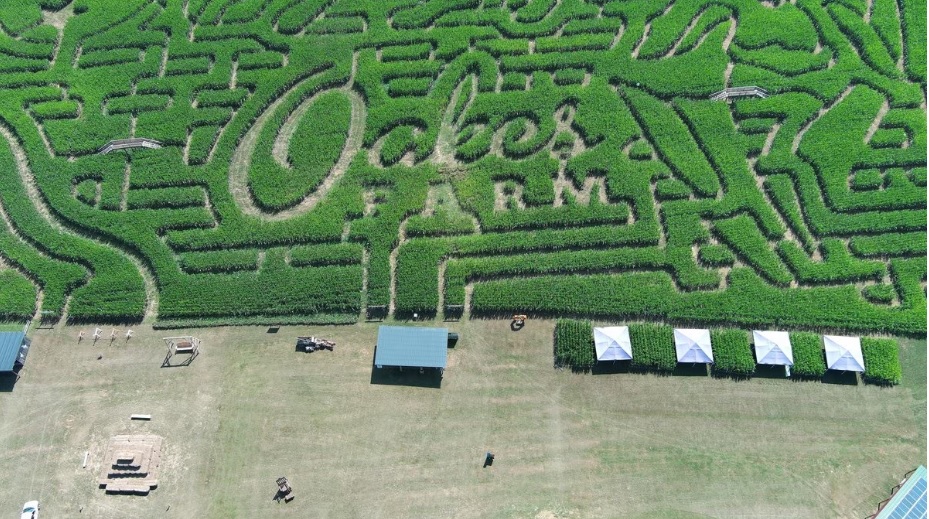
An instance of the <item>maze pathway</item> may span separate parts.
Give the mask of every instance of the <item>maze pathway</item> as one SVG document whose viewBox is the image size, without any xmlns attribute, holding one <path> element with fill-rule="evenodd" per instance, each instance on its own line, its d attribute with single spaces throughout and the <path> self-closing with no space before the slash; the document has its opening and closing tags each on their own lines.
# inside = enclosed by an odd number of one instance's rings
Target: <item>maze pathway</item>
<svg viewBox="0 0 929 519">
<path fill-rule="evenodd" d="M 0 318 L 15 319 L 38 315 L 50 321 L 157 321 L 172 323 L 352 322 L 379 308 L 397 317 L 492 316 L 513 313 L 833 328 L 918 335 L 926 332 L 926 200 L 925 7 L 915 2 L 756 2 L 572 0 L 283 1 L 135 0 L 119 4 L 60 1 L 0 12 L 0 211 Z M 151 138 L 162 146 L 97 152 L 109 141 Z M 744 88 L 767 95 L 712 97 Z"/>
</svg>

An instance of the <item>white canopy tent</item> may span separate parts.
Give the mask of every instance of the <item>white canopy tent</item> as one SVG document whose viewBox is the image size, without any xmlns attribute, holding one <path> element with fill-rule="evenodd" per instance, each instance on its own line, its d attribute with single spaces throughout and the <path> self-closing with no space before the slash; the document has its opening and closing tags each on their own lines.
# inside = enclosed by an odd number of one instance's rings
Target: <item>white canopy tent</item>
<svg viewBox="0 0 929 519">
<path fill-rule="evenodd" d="M 620 326 L 618 327 L 596 327 L 593 331 L 597 361 L 632 360 L 632 350 L 628 326 Z"/>
<path fill-rule="evenodd" d="M 865 371 L 860 339 L 859 337 L 843 336 L 835 336 L 825 335 L 823 339 L 826 354 L 827 368 L 833 370 L 861 372 Z"/>
<path fill-rule="evenodd" d="M 756 330 L 752 332 L 753 334 L 757 363 L 767 365 L 780 365 L 791 366 L 794 364 L 793 360 L 792 347 L 788 332 L 778 331 L 760 331 Z"/>
<path fill-rule="evenodd" d="M 713 357 L 710 334 L 709 330 L 703 329 L 674 329 L 674 338 L 677 355 L 677 359 L 679 363 L 713 363 Z"/>
</svg>

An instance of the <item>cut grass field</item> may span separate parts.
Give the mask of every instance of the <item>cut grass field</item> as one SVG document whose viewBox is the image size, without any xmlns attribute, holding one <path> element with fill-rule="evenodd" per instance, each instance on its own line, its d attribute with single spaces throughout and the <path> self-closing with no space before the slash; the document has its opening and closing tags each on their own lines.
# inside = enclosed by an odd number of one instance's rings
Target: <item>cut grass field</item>
<svg viewBox="0 0 929 519">
<path fill-rule="evenodd" d="M 679 376 L 577 374 L 552 368 L 553 321 L 529 321 L 522 331 L 510 332 L 508 321 L 475 321 L 449 324 L 461 335 L 440 388 L 371 383 L 376 323 L 327 328 L 285 327 L 273 335 L 258 327 L 193 330 L 205 345 L 190 367 L 160 368 L 165 351 L 160 337 L 179 334 L 136 327 L 133 339 L 76 343 L 78 328 L 35 330 L 28 364 L 12 391 L 7 380 L 0 395 L 0 513 L 10 515 L 21 502 L 39 498 L 48 517 L 179 517 L 226 518 L 287 517 L 442 518 L 663 517 L 859 518 L 871 513 L 903 474 L 926 460 L 926 341 L 902 340 L 903 384 L 897 387 L 853 386 L 759 378 L 747 381 Z M 96 484 L 107 438 L 122 433 L 150 433 L 165 437 L 159 487 L 145 497 L 106 495 Z M 295 336 L 311 334 L 330 338 L 338 342 L 335 352 L 295 352 Z M 274 503 L 275 479 L 283 475 L 290 479 L 297 498 L 289 504 Z M 483 453 L 495 452 L 495 466 L 482 470 Z M 152 414 L 152 422 L 130 422 L 131 413 Z M 89 450 L 88 467 L 80 467 Z"/>
</svg>

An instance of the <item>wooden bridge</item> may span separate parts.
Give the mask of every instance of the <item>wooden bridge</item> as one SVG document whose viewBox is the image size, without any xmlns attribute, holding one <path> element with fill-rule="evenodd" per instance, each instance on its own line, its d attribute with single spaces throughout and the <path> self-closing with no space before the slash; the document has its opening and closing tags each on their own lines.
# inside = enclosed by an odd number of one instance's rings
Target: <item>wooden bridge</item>
<svg viewBox="0 0 929 519">
<path fill-rule="evenodd" d="M 139 148 L 158 149 L 162 147 L 162 144 L 158 141 L 147 138 L 132 138 L 128 139 L 121 139 L 109 141 L 109 142 L 97 150 L 97 153 L 102 154 L 107 154 L 111 152 L 126 149 Z"/>
<path fill-rule="evenodd" d="M 751 97 L 768 98 L 768 92 L 763 88 L 756 86 L 746 86 L 744 87 L 733 87 L 722 90 L 715 93 L 710 96 L 710 100 L 727 100 L 731 98 L 742 97 Z"/>
</svg>

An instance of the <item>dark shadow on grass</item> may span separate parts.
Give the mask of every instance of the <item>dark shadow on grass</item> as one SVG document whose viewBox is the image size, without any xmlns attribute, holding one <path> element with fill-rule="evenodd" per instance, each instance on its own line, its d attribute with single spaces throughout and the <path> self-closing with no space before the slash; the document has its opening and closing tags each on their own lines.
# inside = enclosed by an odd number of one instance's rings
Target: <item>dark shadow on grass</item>
<svg viewBox="0 0 929 519">
<path fill-rule="evenodd" d="M 800 383 L 807 382 L 822 382 L 824 377 L 820 377 L 809 375 L 803 375 L 792 373 L 789 380 Z"/>
<path fill-rule="evenodd" d="M 402 373 L 398 367 L 386 366 L 379 368 L 372 366 L 370 383 L 380 385 L 398 385 L 414 387 L 433 388 L 437 389 L 441 388 L 442 378 L 439 370 L 432 368 L 425 368 L 421 374 L 418 368 L 404 368 Z"/>
<path fill-rule="evenodd" d="M 434 368 L 423 368 L 421 373 L 419 368 L 410 367 L 401 369 L 400 367 L 390 366 L 377 367 L 372 359 L 370 384 L 385 385 L 401 385 L 415 387 L 433 388 L 437 389 L 441 388 L 442 378 L 442 371 Z"/>
<path fill-rule="evenodd" d="M 724 372 L 711 369 L 711 377 L 717 379 L 727 379 L 733 381 L 747 381 L 751 379 L 754 375 L 749 375 L 734 373 Z"/>
<path fill-rule="evenodd" d="M 591 368 L 591 374 L 598 375 L 619 374 L 631 372 L 631 361 L 625 361 L 598 362 Z"/>
<path fill-rule="evenodd" d="M 430 321 L 435 320 L 437 316 L 437 313 L 434 309 L 430 311 L 415 311 L 417 312 L 410 311 L 396 310 L 393 317 L 398 321 Z"/>
<path fill-rule="evenodd" d="M 17 374 L 13 373 L 5 373 L 0 375 L 0 392 L 11 392 L 13 389 L 18 378 Z"/>
<path fill-rule="evenodd" d="M 185 367 L 190 365 L 195 359 L 199 355 L 199 351 L 192 354 L 186 354 L 182 353 L 173 355 L 169 353 L 165 357 L 161 366 L 163 368 Z"/>
<path fill-rule="evenodd" d="M 857 373 L 848 371 L 827 370 L 826 374 L 822 378 L 822 382 L 827 384 L 846 385 L 858 385 L 858 380 Z"/>
<path fill-rule="evenodd" d="M 756 365 L 756 370 L 753 376 L 757 378 L 776 379 L 783 380 L 787 379 L 786 374 L 785 367 L 777 365 L 760 365 Z"/>
<path fill-rule="evenodd" d="M 708 371 L 707 364 L 678 364 L 671 374 L 675 376 L 681 376 L 694 377 L 698 376 L 703 377 L 708 377 Z"/>
<path fill-rule="evenodd" d="M 630 363 L 630 373 L 644 375 L 649 374 L 661 377 L 669 377 L 673 375 L 673 372 L 669 371 L 652 368 L 648 368 L 640 366 L 636 366 Z"/>
<path fill-rule="evenodd" d="M 892 388 L 898 385 L 883 380 L 879 380 L 875 379 L 862 377 L 863 382 L 868 385 L 875 386 L 883 388 Z"/>
</svg>

